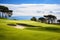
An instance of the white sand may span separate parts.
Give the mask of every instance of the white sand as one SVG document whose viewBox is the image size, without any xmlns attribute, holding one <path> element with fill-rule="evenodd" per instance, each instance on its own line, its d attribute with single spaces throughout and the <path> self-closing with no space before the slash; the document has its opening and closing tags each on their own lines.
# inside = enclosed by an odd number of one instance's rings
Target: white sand
<svg viewBox="0 0 60 40">
<path fill-rule="evenodd" d="M 20 25 L 16 25 L 18 26 L 15 26 L 15 28 L 24 29 L 25 27 Z"/>
</svg>

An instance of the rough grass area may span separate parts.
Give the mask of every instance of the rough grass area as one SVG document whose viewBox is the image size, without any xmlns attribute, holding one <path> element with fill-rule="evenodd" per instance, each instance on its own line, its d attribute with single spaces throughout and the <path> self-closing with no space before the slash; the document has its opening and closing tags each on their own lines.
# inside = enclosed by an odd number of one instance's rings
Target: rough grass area
<svg viewBox="0 0 60 40">
<path fill-rule="evenodd" d="M 60 40 L 60 29 L 60 25 L 47 24 L 43 23 L 37 22 L 26 20 L 10 20 L 4 19 L 0 19 L 0 40 Z M 15 26 L 10 26 L 6 24 L 11 24 L 18 25 L 15 23 L 20 23 L 24 24 L 36 26 L 36 28 L 28 28 L 21 30 L 23 29 L 19 29 L 13 27 Z M 56 32 L 56 30 L 59 31 L 59 32 Z M 25 25 L 25 26 L 26 26 L 27 25 Z M 38 27 L 37 28 L 37 26 L 38 26 Z M 42 30 L 43 30 L 43 31 L 42 32 Z M 54 33 L 54 31 L 55 31 L 55 32 Z"/>
</svg>

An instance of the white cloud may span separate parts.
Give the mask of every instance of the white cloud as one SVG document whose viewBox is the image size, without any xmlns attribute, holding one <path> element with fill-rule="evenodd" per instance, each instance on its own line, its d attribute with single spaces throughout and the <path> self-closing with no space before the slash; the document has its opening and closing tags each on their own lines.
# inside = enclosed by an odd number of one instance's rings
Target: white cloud
<svg viewBox="0 0 60 40">
<path fill-rule="evenodd" d="M 5 5 L 6 6 L 10 9 L 13 10 L 13 16 L 41 16 L 49 14 L 52 14 L 58 17 L 56 18 L 59 18 L 60 16 L 60 4 L 2 4 L 0 5 Z M 50 11 L 54 11 L 51 13 L 50 12 Z"/>
</svg>

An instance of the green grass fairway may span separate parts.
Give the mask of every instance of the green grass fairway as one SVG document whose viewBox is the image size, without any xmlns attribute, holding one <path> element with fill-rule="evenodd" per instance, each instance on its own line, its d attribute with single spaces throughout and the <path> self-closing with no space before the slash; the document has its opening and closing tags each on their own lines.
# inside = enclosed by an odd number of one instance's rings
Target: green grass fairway
<svg viewBox="0 0 60 40">
<path fill-rule="evenodd" d="M 0 19 L 0 40 L 60 40 L 60 25 L 47 24 L 38 22 L 36 22 L 28 20 L 10 20 L 4 19 Z M 14 26 L 10 26 L 6 24 L 11 24 L 18 25 L 15 23 L 20 23 L 30 25 L 36 26 L 36 28 L 34 27 L 35 28 L 31 27 L 33 28 L 20 29 L 14 28 Z M 29 26 L 24 26 L 27 27 Z"/>
</svg>

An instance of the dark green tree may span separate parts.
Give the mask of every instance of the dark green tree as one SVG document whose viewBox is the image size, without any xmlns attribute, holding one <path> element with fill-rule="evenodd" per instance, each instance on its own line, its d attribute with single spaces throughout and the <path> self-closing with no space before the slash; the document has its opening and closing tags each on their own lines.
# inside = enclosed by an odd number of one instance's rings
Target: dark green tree
<svg viewBox="0 0 60 40">
<path fill-rule="evenodd" d="M 60 20 L 58 20 L 57 21 L 60 25 Z"/>
<path fill-rule="evenodd" d="M 36 17 L 32 17 L 31 20 L 33 21 L 37 21 Z"/>
<path fill-rule="evenodd" d="M 12 16 L 12 10 L 5 10 L 4 13 L 6 14 L 5 17 L 6 19 L 7 16 L 10 17 Z"/>
<path fill-rule="evenodd" d="M 11 17 L 12 13 L 12 10 L 9 10 L 8 7 L 0 5 L 0 18 L 4 18 Z M 5 15 L 5 16 L 4 17 L 4 15 Z"/>
<path fill-rule="evenodd" d="M 41 18 L 38 18 L 38 21 L 42 22 L 40 23 L 45 23 L 46 21 L 47 20 L 43 17 L 39 17 Z"/>
<path fill-rule="evenodd" d="M 44 15 L 44 16 L 47 20 L 49 24 L 51 23 L 55 23 L 56 17 L 57 16 L 51 15 Z"/>
<path fill-rule="evenodd" d="M 0 10 L 1 14 L 0 12 L 2 19 L 4 16 L 4 10 L 9 10 L 7 7 L 0 5 Z"/>
</svg>

